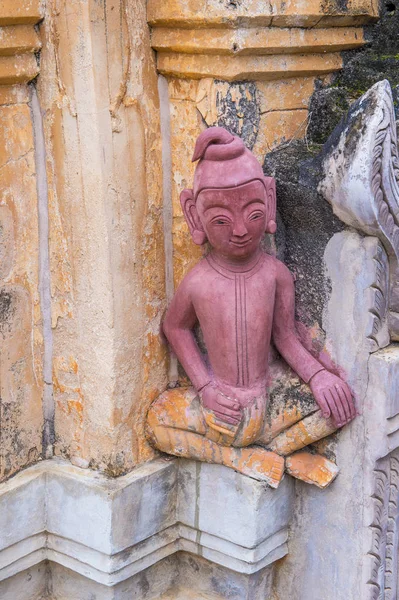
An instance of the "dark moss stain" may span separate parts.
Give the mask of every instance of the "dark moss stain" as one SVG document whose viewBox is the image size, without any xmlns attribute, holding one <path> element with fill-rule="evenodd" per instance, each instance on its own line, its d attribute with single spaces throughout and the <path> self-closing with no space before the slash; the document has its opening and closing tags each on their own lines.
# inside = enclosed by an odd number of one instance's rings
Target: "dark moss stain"
<svg viewBox="0 0 399 600">
<path fill-rule="evenodd" d="M 187 557 L 187 561 L 188 565 L 191 569 L 193 572 L 198 573 L 200 570 L 200 568 L 197 562 L 189 555 Z"/>
<path fill-rule="evenodd" d="M 9 325 L 12 320 L 13 315 L 15 311 L 12 292 L 2 289 L 0 292 L 0 331 L 2 331 Z"/>
<path fill-rule="evenodd" d="M 21 409 L 20 407 L 23 400 L 18 392 L 13 402 L 7 402 L 3 399 L 0 399 L 0 418 L 2 438 L 2 446 L 8 450 L 3 455 L 2 476 L 6 478 L 15 471 L 16 456 L 19 460 L 22 457 L 24 465 L 27 466 L 35 461 L 37 454 L 34 449 L 29 449 L 25 447 L 26 431 L 21 426 Z"/>
<path fill-rule="evenodd" d="M 42 436 L 41 434 L 43 452 L 47 448 L 49 444 L 53 446 L 56 443 L 55 424 L 54 419 L 48 420 L 50 419 L 45 419 L 42 430 Z"/>
<path fill-rule="evenodd" d="M 101 461 L 101 463 L 97 463 L 96 461 L 92 460 L 89 465 L 90 469 L 100 470 L 100 465 L 106 464 L 106 469 L 101 469 L 104 473 L 104 474 L 111 478 L 116 478 L 124 475 L 128 473 L 128 470 L 125 465 L 119 465 L 109 459 L 105 462 Z"/>
<path fill-rule="evenodd" d="M 212 590 L 217 594 L 225 598 L 232 599 L 241 600 L 243 596 L 241 588 L 235 584 L 233 579 L 227 582 L 227 581 L 217 576 L 211 576 L 211 582 Z"/>
<path fill-rule="evenodd" d="M 321 144 L 325 141 L 332 132 L 337 124 L 346 113 L 349 108 L 349 102 L 347 96 L 346 90 L 339 88 L 324 89 L 316 90 L 311 99 L 309 107 L 308 138 L 312 143 Z"/>
<path fill-rule="evenodd" d="M 296 382 L 287 385 L 286 381 L 277 382 L 270 391 L 269 402 L 266 415 L 266 421 L 269 425 L 285 410 L 289 410 L 297 407 L 303 415 L 307 415 L 317 410 L 318 407 L 311 392 L 309 387 L 305 385 L 297 378 Z"/>
<path fill-rule="evenodd" d="M 257 95 L 257 91 L 255 83 L 247 82 L 237 82 L 229 85 L 227 93 L 221 91 L 217 93 L 216 102 L 218 113 L 217 125 L 225 128 L 232 133 L 241 137 L 248 148 L 252 149 L 256 141 L 258 133 L 260 120 L 260 110 Z"/>
<path fill-rule="evenodd" d="M 348 10 L 348 0 L 323 0 L 321 7 L 322 12 L 327 15 L 332 15 L 345 12 Z"/>
<path fill-rule="evenodd" d="M 345 59 L 345 66 L 342 72 L 335 78 L 334 85 L 338 86 L 345 90 L 349 100 L 356 99 L 362 95 L 377 82 L 386 79 L 390 82 L 393 92 L 394 102 L 396 114 L 399 115 L 399 60 L 397 49 L 391 54 L 381 54 L 375 51 L 372 46 L 361 51 L 348 53 Z"/>
<path fill-rule="evenodd" d="M 264 173 L 276 177 L 278 210 L 282 221 L 284 233 L 279 242 L 284 244 L 284 249 L 279 249 L 279 256 L 283 255 L 286 264 L 295 275 L 296 304 L 297 318 L 309 328 L 317 324 L 322 330 L 322 313 L 330 293 L 330 285 L 326 276 L 323 257 L 327 243 L 335 233 L 344 229 L 344 225 L 333 214 L 331 207 L 317 191 L 320 176 L 319 157 L 321 146 L 308 147 L 305 142 L 298 141 L 267 154 L 264 163 Z"/>
<path fill-rule="evenodd" d="M 150 590 L 150 584 L 148 580 L 147 576 L 144 572 L 139 578 L 138 582 L 138 586 L 140 589 L 142 595 L 141 597 L 143 598 L 147 596 Z"/>
<path fill-rule="evenodd" d="M 336 462 L 336 452 L 338 441 L 338 433 L 335 433 L 325 439 L 315 443 L 307 448 L 313 453 L 320 454 L 324 456 L 329 460 Z"/>
<path fill-rule="evenodd" d="M 365 36 L 368 43 L 363 49 L 343 52 L 344 68 L 335 75 L 331 85 L 324 86 L 319 82 L 310 103 L 310 123 L 308 129 L 308 136 L 311 141 L 321 144 L 327 141 L 329 136 L 345 114 L 349 105 L 361 96 L 377 82 L 384 79 L 388 80 L 392 88 L 394 104 L 397 118 L 399 118 L 399 0 L 384 0 L 380 5 L 380 20 L 376 23 L 365 28 Z M 327 1 L 326 10 L 331 3 Z"/>
<path fill-rule="evenodd" d="M 95 471 L 100 471 L 106 476 L 112 479 L 125 475 L 129 472 L 125 462 L 123 462 L 121 455 L 117 455 L 117 457 L 107 455 L 97 460 L 92 458 L 89 463 L 88 468 Z M 66 460 L 71 462 L 73 458 L 73 454 L 70 447 L 62 444 L 59 438 L 55 434 L 55 445 L 57 449 L 57 455 L 60 456 Z"/>
<path fill-rule="evenodd" d="M 313 162 L 319 172 L 321 169 L 321 165 L 326 155 L 336 152 L 342 152 L 338 148 L 341 135 L 345 132 L 346 140 L 344 151 L 345 160 L 348 162 L 352 161 L 354 153 L 358 145 L 359 140 L 364 133 L 371 116 L 375 111 L 377 99 L 376 95 L 371 94 L 366 97 L 363 97 L 354 102 L 346 114 L 337 125 L 325 144 L 323 145 L 321 153 Z"/>
<path fill-rule="evenodd" d="M 380 3 L 380 20 L 375 24 L 370 26 L 365 29 L 366 38 L 370 43 L 372 51 L 377 54 L 385 55 L 399 54 L 399 0 L 382 0 Z"/>
</svg>

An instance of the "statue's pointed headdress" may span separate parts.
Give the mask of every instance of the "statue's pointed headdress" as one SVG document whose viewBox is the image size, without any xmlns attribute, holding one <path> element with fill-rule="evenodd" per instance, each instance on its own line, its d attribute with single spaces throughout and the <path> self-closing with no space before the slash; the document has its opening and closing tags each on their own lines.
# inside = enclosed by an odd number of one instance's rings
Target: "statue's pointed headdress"
<svg viewBox="0 0 399 600">
<path fill-rule="evenodd" d="M 242 140 L 238 137 L 233 135 L 225 129 L 220 127 L 211 127 L 200 134 L 197 140 L 192 161 L 199 161 L 194 175 L 194 196 L 195 200 L 202 190 L 212 188 L 233 188 L 253 180 L 259 180 L 265 185 L 270 178 L 265 178 L 261 167 L 258 161 L 251 151 L 247 149 Z"/>
</svg>

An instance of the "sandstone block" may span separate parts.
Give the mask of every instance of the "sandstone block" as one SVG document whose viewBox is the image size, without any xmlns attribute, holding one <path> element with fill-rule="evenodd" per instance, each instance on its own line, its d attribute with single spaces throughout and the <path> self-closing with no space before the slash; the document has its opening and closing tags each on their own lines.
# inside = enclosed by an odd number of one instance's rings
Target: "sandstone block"
<svg viewBox="0 0 399 600">
<path fill-rule="evenodd" d="M 281 0 L 268 6 L 258 0 L 247 0 L 239 5 L 224 5 L 216 0 L 199 2 L 179 0 L 171 0 L 162 4 L 155 0 L 151 0 L 148 4 L 148 21 L 153 26 L 170 26 L 197 27 L 203 25 L 231 27 L 245 25 L 268 27 L 272 22 L 275 27 L 312 27 L 318 24 L 324 27 L 323 18 L 337 25 L 360 24 L 369 22 L 376 18 L 378 14 L 374 4 L 369 0 L 352 0 L 345 9 L 339 7 L 335 4 L 327 5 L 320 0 L 313 0 L 305 3 L 295 0 L 288 2 Z"/>
<path fill-rule="evenodd" d="M 217 28 L 183 29 L 161 27 L 153 30 L 151 40 L 152 47 L 158 52 L 171 52 L 191 54 L 211 54 L 236 56 L 245 55 L 291 54 L 300 53 L 337 52 L 362 46 L 365 42 L 362 30 L 355 28 L 340 28 L 303 30 L 299 28 L 286 29 L 272 28 L 255 28 L 221 29 Z"/>
<path fill-rule="evenodd" d="M 28 54 L 24 54 L 12 56 L 0 56 L 0 85 L 7 85 L 29 81 L 35 78 L 39 72 L 39 70 L 35 56 L 30 53 Z"/>
<path fill-rule="evenodd" d="M 13 0 L 2 0 L 0 7 L 0 26 L 26 23 L 35 24 L 42 19 L 43 15 L 42 8 L 42 4 L 40 0 L 23 0 L 16 2 Z"/>
<path fill-rule="evenodd" d="M 207 54 L 182 54 L 163 52 L 158 55 L 157 67 L 160 72 L 166 76 L 199 79 L 209 77 L 231 81 L 238 81 L 247 79 L 258 80 L 272 80 L 293 77 L 302 77 L 316 75 L 324 75 L 339 70 L 342 66 L 341 55 L 334 53 L 326 55 L 321 54 L 305 55 L 293 55 L 287 54 L 263 56 L 252 55 L 248 56 L 236 56 L 233 61 L 229 56 L 216 55 L 210 60 Z"/>
<path fill-rule="evenodd" d="M 19 54 L 26 52 L 37 52 L 41 47 L 41 43 L 37 31 L 32 26 L 26 25 L 18 25 L 16 26 L 12 26 L 2 27 L 0 31 L 0 56 Z"/>
</svg>

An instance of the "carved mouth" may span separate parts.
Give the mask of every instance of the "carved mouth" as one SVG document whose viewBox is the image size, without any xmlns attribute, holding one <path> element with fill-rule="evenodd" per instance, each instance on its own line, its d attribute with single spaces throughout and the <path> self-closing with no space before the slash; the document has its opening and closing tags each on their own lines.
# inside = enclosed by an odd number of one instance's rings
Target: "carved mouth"
<svg viewBox="0 0 399 600">
<path fill-rule="evenodd" d="M 231 241 L 230 243 L 238 247 L 243 247 L 249 244 L 252 240 L 252 238 L 248 238 L 250 239 L 239 241 Z"/>
</svg>

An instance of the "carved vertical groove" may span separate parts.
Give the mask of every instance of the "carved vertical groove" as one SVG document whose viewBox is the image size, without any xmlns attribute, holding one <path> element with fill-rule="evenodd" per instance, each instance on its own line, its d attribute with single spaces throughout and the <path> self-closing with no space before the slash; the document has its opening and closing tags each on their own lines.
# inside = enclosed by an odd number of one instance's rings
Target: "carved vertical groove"
<svg viewBox="0 0 399 600">
<path fill-rule="evenodd" d="M 38 209 L 39 233 L 39 285 L 43 326 L 44 351 L 43 360 L 43 378 L 44 382 L 43 399 L 43 416 L 44 420 L 43 439 L 43 453 L 46 458 L 52 458 L 55 439 L 55 407 L 53 393 L 52 373 L 53 363 L 53 337 L 51 323 L 51 294 L 50 271 L 49 242 L 48 188 L 46 165 L 46 152 L 41 109 L 35 86 L 31 84 L 31 107 L 35 144 L 35 156 Z"/>
</svg>

